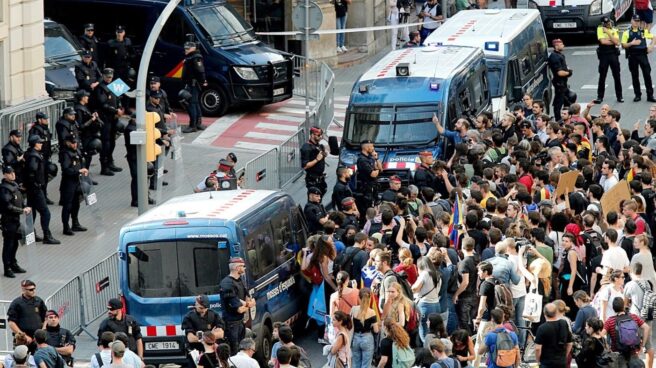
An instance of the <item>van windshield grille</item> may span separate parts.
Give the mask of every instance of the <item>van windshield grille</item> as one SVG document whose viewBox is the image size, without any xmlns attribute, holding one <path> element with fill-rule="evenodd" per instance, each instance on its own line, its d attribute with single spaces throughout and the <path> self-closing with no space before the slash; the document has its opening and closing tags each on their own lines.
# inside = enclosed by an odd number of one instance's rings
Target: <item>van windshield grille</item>
<svg viewBox="0 0 656 368">
<path fill-rule="evenodd" d="M 228 3 L 224 5 L 206 6 L 191 8 L 190 12 L 204 30 L 215 46 L 229 46 L 246 42 L 254 41 L 255 37 L 252 32 L 253 27 L 244 20 Z"/>
</svg>

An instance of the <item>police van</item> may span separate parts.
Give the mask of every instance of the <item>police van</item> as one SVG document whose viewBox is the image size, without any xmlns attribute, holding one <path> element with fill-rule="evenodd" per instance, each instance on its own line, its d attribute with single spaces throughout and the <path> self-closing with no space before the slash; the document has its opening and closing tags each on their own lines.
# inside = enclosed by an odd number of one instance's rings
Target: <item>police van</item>
<svg viewBox="0 0 656 368">
<path fill-rule="evenodd" d="M 523 94 L 528 93 L 535 99 L 543 100 L 546 106 L 550 106 L 551 90 L 548 71 L 548 60 L 547 41 L 539 11 L 532 9 L 491 9 L 489 10 L 472 10 L 459 12 L 432 33 L 425 42 L 428 45 L 457 45 L 478 47 L 482 49 L 485 55 L 488 72 L 489 89 L 495 114 L 503 113 L 514 105 L 522 102 Z"/>
<path fill-rule="evenodd" d="M 398 175 L 405 181 L 410 181 L 415 170 L 420 164 L 419 153 L 427 150 L 433 152 L 433 157 L 444 158 L 446 140 L 439 135 L 431 117 L 435 112 L 447 129 L 453 130 L 456 120 L 464 115 L 474 115 L 490 109 L 490 98 L 487 73 L 483 52 L 479 48 L 458 46 L 426 46 L 392 51 L 361 76 L 353 87 L 346 113 L 342 141 L 340 147 L 340 163 L 354 169 L 362 140 L 373 141 L 384 169 L 379 182 L 392 175 Z"/>
<path fill-rule="evenodd" d="M 178 91 L 185 86 L 181 78 L 184 56 L 183 45 L 190 35 L 200 44 L 199 49 L 204 57 L 208 86 L 202 89 L 201 106 L 205 115 L 223 115 L 231 105 L 260 105 L 278 102 L 290 98 L 293 92 L 293 67 L 292 60 L 279 51 L 265 45 L 257 39 L 251 26 L 224 0 L 183 0 L 170 17 L 160 35 L 151 58 L 149 71 L 161 77 L 162 84 L 174 101 Z M 46 0 L 45 5 L 45 15 L 66 25 L 73 32 L 81 35 L 85 23 L 94 23 L 97 37 L 101 40 L 100 51 L 102 60 L 107 40 L 115 38 L 115 27 L 120 24 L 126 28 L 126 37 L 130 38 L 139 56 L 156 21 L 169 1 L 163 0 Z M 133 67 L 139 67 L 136 60 Z"/>
<path fill-rule="evenodd" d="M 632 0 L 532 0 L 528 0 L 528 7 L 539 10 L 541 14 L 546 32 L 549 34 L 580 34 L 595 35 L 597 26 L 600 26 L 602 17 L 607 17 L 614 21 L 619 21 L 622 17 L 631 13 L 632 5 Z"/>
<path fill-rule="evenodd" d="M 268 361 L 270 355 L 273 323 L 277 321 L 292 323 L 304 315 L 305 298 L 299 290 L 300 274 L 294 255 L 304 245 L 307 233 L 302 213 L 288 193 L 259 190 L 238 190 L 199 193 L 174 198 L 147 212 L 122 228 L 119 239 L 119 271 L 120 287 L 126 309 L 141 325 L 144 344 L 144 358 L 147 364 L 185 363 L 186 339 L 181 328 L 182 319 L 194 304 L 195 295 L 208 294 L 212 310 L 221 312 L 219 289 L 220 281 L 229 274 L 228 261 L 230 257 L 242 257 L 246 263 L 245 285 L 249 295 L 256 300 L 256 307 L 250 309 L 248 325 L 256 334 L 257 358 L 261 363 Z"/>
</svg>

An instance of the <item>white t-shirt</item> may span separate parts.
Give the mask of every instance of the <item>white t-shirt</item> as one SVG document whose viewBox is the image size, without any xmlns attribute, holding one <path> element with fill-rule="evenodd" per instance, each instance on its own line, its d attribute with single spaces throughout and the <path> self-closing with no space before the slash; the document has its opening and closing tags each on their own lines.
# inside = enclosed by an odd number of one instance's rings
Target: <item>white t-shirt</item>
<svg viewBox="0 0 656 368">
<path fill-rule="evenodd" d="M 97 362 L 96 355 L 97 354 L 92 354 L 90 361 L 90 367 L 93 368 L 99 368 L 103 366 L 103 365 L 110 364 L 111 360 L 111 352 L 108 348 L 107 350 L 101 350 L 99 353 L 101 357 L 102 361 L 103 362 Z"/>
<path fill-rule="evenodd" d="M 439 291 L 441 288 L 441 281 L 438 276 L 438 285 L 435 285 L 433 280 L 430 275 L 428 271 L 424 270 L 419 272 L 418 277 L 415 284 L 422 282 L 422 286 L 419 292 L 415 293 L 415 299 L 422 297 L 421 301 L 428 303 L 437 303 L 440 301 L 439 296 Z"/>
<path fill-rule="evenodd" d="M 630 262 L 627 255 L 625 250 L 620 247 L 614 246 L 605 251 L 602 257 L 601 265 L 606 268 L 611 268 L 614 270 L 622 270 L 626 267 L 630 266 Z"/>
<path fill-rule="evenodd" d="M 259 365 L 257 361 L 241 351 L 235 355 L 229 358 L 228 362 L 231 367 L 242 368 L 259 368 Z"/>
<path fill-rule="evenodd" d="M 644 291 L 651 290 L 651 287 L 647 281 L 642 279 L 640 280 L 633 280 L 629 282 L 625 285 L 624 292 L 624 296 L 631 301 L 630 313 L 640 316 L 640 311 L 642 307 L 643 303 Z"/>
<path fill-rule="evenodd" d="M 642 270 L 641 279 L 645 280 L 650 281 L 656 289 L 656 272 L 654 268 L 654 265 L 651 252 L 643 253 L 638 252 L 634 254 L 631 260 L 631 264 L 632 268 L 635 263 L 640 262 L 643 266 Z"/>
<path fill-rule="evenodd" d="M 598 293 L 602 293 L 600 297 L 602 301 L 608 301 L 606 309 L 606 319 L 616 315 L 613 309 L 613 300 L 617 297 L 624 297 L 624 295 L 621 291 L 617 291 L 612 284 L 608 284 L 603 286 Z"/>
<path fill-rule="evenodd" d="M 521 272 L 517 271 L 520 276 L 520 282 L 516 285 L 511 282 L 510 285 L 510 290 L 512 294 L 513 298 L 519 298 L 527 294 L 526 285 L 526 281 L 524 276 Z M 524 259 L 520 259 L 518 255 L 513 255 L 509 254 L 509 259 L 515 266 L 516 270 L 520 269 L 519 268 L 518 263 Z"/>
</svg>

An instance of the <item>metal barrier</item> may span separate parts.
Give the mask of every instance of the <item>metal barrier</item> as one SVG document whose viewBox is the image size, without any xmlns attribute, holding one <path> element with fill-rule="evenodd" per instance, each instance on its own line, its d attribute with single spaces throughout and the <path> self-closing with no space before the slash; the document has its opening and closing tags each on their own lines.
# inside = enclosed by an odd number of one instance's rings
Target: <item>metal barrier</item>
<svg viewBox="0 0 656 368">
<path fill-rule="evenodd" d="M 119 262 L 118 254 L 114 253 L 95 266 L 83 273 L 80 277 L 83 310 L 82 321 L 83 328 L 102 316 L 107 313 L 107 301 L 118 296 L 120 292 L 119 285 L 118 260 Z"/>
<path fill-rule="evenodd" d="M 11 302 L 7 300 L 0 300 L 0 354 L 4 354 L 13 352 L 13 337 L 7 319 L 7 311 Z"/>
<path fill-rule="evenodd" d="M 47 114 L 49 118 L 49 128 L 53 135 L 53 146 L 57 143 L 55 126 L 56 122 L 61 115 L 66 105 L 66 101 L 47 99 L 30 100 L 25 102 L 0 111 L 0 141 L 3 144 L 8 141 L 10 131 L 15 129 L 23 132 L 21 146 L 27 146 L 28 136 L 27 132 L 29 131 L 31 125 L 35 120 L 35 116 L 37 112 L 43 112 Z"/>
<path fill-rule="evenodd" d="M 73 334 L 77 334 L 81 332 L 83 328 L 83 318 L 82 314 L 83 308 L 83 299 L 80 286 L 80 278 L 76 277 L 59 289 L 52 295 L 45 300 L 46 306 L 50 309 L 57 311 L 60 317 L 60 322 L 61 326 L 70 330 Z"/>
<path fill-rule="evenodd" d="M 271 190 L 279 188 L 279 177 L 278 172 L 279 156 L 278 158 L 279 148 L 276 147 L 250 160 L 245 166 L 246 187 L 250 189 L 267 189 Z"/>
<path fill-rule="evenodd" d="M 305 129 L 302 128 L 286 141 L 280 145 L 279 152 L 279 164 L 278 171 L 280 187 L 284 187 L 284 186 L 299 178 L 302 172 L 301 168 L 300 149 L 305 141 Z"/>
</svg>

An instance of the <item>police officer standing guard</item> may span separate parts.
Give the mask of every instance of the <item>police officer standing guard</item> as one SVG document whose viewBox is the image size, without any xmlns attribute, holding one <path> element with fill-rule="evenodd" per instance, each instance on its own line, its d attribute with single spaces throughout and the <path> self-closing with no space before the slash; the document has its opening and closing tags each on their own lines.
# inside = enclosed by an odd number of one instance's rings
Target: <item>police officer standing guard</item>
<svg viewBox="0 0 656 368">
<path fill-rule="evenodd" d="M 376 198 L 378 193 L 377 182 L 377 178 L 383 170 L 382 164 L 378 160 L 378 155 L 374 148 L 374 143 L 370 140 L 365 140 L 361 142 L 361 151 L 357 159 L 356 188 L 356 202 L 359 213 L 363 216 L 368 208 L 373 207 Z"/>
<path fill-rule="evenodd" d="M 563 106 L 569 106 L 571 102 L 567 97 L 568 92 L 567 79 L 572 76 L 572 71 L 567 66 L 565 56 L 562 52 L 564 49 L 564 45 L 561 39 L 554 39 L 552 42 L 553 48 L 553 52 L 549 55 L 548 62 L 550 68 L 553 76 L 552 83 L 554 87 L 553 110 L 555 112 L 560 112 Z"/>
<path fill-rule="evenodd" d="M 623 97 L 620 73 L 619 55 L 620 51 L 618 47 L 619 43 L 619 36 L 618 29 L 614 27 L 611 20 L 607 17 L 603 17 L 602 22 L 597 28 L 597 35 L 599 46 L 597 50 L 597 54 L 599 61 L 599 78 L 597 92 L 597 98 L 592 102 L 599 104 L 603 101 L 605 93 L 605 83 L 608 70 L 610 66 L 613 77 L 616 97 L 618 102 L 624 102 Z"/>
<path fill-rule="evenodd" d="M 118 119 L 125 112 L 118 97 L 110 90 L 108 86 L 112 81 L 114 77 L 114 70 L 106 67 L 103 71 L 103 80 L 94 91 L 94 103 L 101 121 L 103 122 L 101 133 L 101 137 L 102 147 L 100 155 L 101 167 L 101 175 L 109 176 L 113 176 L 115 172 L 120 172 L 122 169 L 114 165 L 113 152 L 115 148 L 116 132 L 116 127 Z"/>
<path fill-rule="evenodd" d="M 246 266 L 244 260 L 239 257 L 232 257 L 229 261 L 229 268 L 230 272 L 220 283 L 220 295 L 224 310 L 223 316 L 226 324 L 226 338 L 230 346 L 232 355 L 237 352 L 240 341 L 245 338 L 245 332 L 244 317 L 255 305 L 255 300 L 248 295 L 245 285 L 245 280 L 241 278 L 245 274 Z"/>
<path fill-rule="evenodd" d="M 99 40 L 95 36 L 95 27 L 93 23 L 88 23 L 84 25 L 84 33 L 79 39 L 82 46 L 84 50 L 86 50 L 90 52 L 93 59 L 96 63 L 100 63 L 99 55 L 98 50 L 98 44 Z"/>
<path fill-rule="evenodd" d="M 428 151 L 424 151 L 419 153 L 421 164 L 415 172 L 414 177 L 414 183 L 420 190 L 425 187 L 429 187 L 435 189 L 435 185 L 436 175 L 432 170 L 432 166 L 434 159 L 432 153 Z"/>
<path fill-rule="evenodd" d="M 349 197 L 353 197 L 353 193 L 349 185 L 349 182 L 352 175 L 352 170 L 346 167 L 339 167 L 336 172 L 337 176 L 337 181 L 333 189 L 332 196 L 332 200 L 333 204 L 336 209 L 343 210 L 341 207 L 342 200 Z"/>
<path fill-rule="evenodd" d="M 200 352 L 204 351 L 202 340 L 202 333 L 210 331 L 213 335 L 215 340 L 224 339 L 225 324 L 220 315 L 210 309 L 210 302 L 207 295 L 199 295 L 196 298 L 193 310 L 190 310 L 184 317 L 181 326 L 187 338 L 190 350 L 196 349 Z"/>
<path fill-rule="evenodd" d="M 106 67 L 113 69 L 117 77 L 122 79 L 126 84 L 128 81 L 128 72 L 131 67 L 131 63 L 135 55 L 130 38 L 125 37 L 125 28 L 121 25 L 116 25 L 116 37 L 113 39 L 108 41 L 108 54 L 106 58 Z"/>
<path fill-rule="evenodd" d="M 44 302 L 40 297 L 36 295 L 36 286 L 34 282 L 30 280 L 23 280 L 21 283 L 22 295 L 14 299 L 7 310 L 7 315 L 8 325 L 14 335 L 22 332 L 26 334 L 29 349 L 33 353 L 36 349 L 36 345 L 33 340 L 35 331 L 42 328 L 45 320 L 47 308 Z"/>
<path fill-rule="evenodd" d="M 97 112 L 91 112 L 88 106 L 90 93 L 85 90 L 78 90 L 75 95 L 76 103 L 74 107 L 76 114 L 76 120 L 79 131 L 79 135 L 82 146 L 84 161 L 83 165 L 86 169 L 90 168 L 93 155 L 99 153 L 102 148 L 101 137 L 101 132 L 103 124 Z M 94 186 L 98 183 L 93 182 Z"/>
<path fill-rule="evenodd" d="M 202 112 L 200 103 L 201 87 L 206 87 L 208 84 L 206 78 L 203 57 L 201 53 L 196 48 L 196 42 L 186 42 L 184 45 L 185 58 L 183 67 L 182 78 L 186 85 L 185 89 L 192 95 L 188 106 L 189 126 L 181 130 L 185 133 L 194 132 L 205 129 L 202 125 Z"/>
<path fill-rule="evenodd" d="M 304 213 L 308 227 L 309 234 L 315 234 L 323 230 L 323 225 L 328 219 L 328 215 L 321 201 L 322 199 L 322 193 L 317 187 L 310 187 L 308 190 L 308 201 L 304 208 Z"/>
<path fill-rule="evenodd" d="M 136 320 L 122 311 L 123 304 L 119 298 L 113 298 L 108 301 L 107 307 L 108 311 L 108 317 L 100 324 L 98 331 L 98 346 L 101 346 L 101 337 L 104 331 L 109 331 L 114 333 L 123 332 L 128 336 L 129 342 L 128 346 L 131 351 L 136 352 L 141 359 L 143 359 L 143 353 L 144 349 L 140 326 Z"/>
<path fill-rule="evenodd" d="M 25 273 L 26 271 L 17 264 L 16 255 L 18 248 L 20 221 L 20 215 L 25 214 L 29 214 L 32 210 L 28 207 L 23 208 L 23 197 L 15 180 L 16 174 L 12 166 L 4 166 L 2 170 L 4 178 L 0 184 L 0 209 L 2 213 L 0 220 L 0 224 L 2 228 L 3 245 L 2 254 L 2 258 L 4 269 L 4 276 L 10 278 L 14 278 L 16 273 Z"/>
<path fill-rule="evenodd" d="M 82 232 L 88 230 L 79 223 L 78 217 L 80 206 L 80 197 L 81 193 L 80 180 L 80 175 L 88 176 L 88 170 L 82 166 L 83 159 L 78 150 L 78 141 L 76 136 L 70 135 L 66 137 L 65 146 L 66 147 L 61 156 L 61 175 L 60 194 L 62 207 L 61 216 L 63 224 L 63 234 L 71 236 L 76 232 Z M 69 225 L 69 218 L 72 218 L 73 226 Z"/>
<path fill-rule="evenodd" d="M 75 75 L 79 88 L 83 89 L 91 93 L 99 84 L 102 76 L 96 62 L 92 57 L 92 53 L 88 50 L 82 50 L 82 61 L 75 66 Z"/>
<path fill-rule="evenodd" d="M 37 135 L 31 135 L 28 140 L 30 147 L 25 154 L 24 187 L 25 185 L 28 206 L 33 209 L 32 216 L 36 219 L 36 213 L 39 213 L 43 236 L 42 240 L 44 244 L 61 244 L 58 240 L 53 237 L 50 231 L 49 226 L 51 214 L 47 205 L 45 191 L 47 180 L 47 172 L 44 158 L 41 153 L 43 144 L 45 143 L 41 137 Z"/>
<path fill-rule="evenodd" d="M 61 327 L 59 314 L 53 310 L 48 310 L 46 313 L 46 328 L 45 328 L 47 335 L 46 343 L 55 348 L 57 352 L 64 358 L 68 366 L 73 367 L 73 359 L 72 355 L 75 349 L 76 341 L 72 333 L 67 329 Z"/>
<path fill-rule="evenodd" d="M 11 166 L 15 172 L 15 177 L 13 180 L 20 186 L 23 178 L 24 156 L 24 152 L 20 145 L 22 137 L 22 132 L 14 129 L 10 131 L 8 143 L 2 148 L 2 157 L 4 166 Z"/>
<path fill-rule="evenodd" d="M 46 182 L 43 189 L 47 205 L 51 205 L 55 203 L 49 199 L 47 191 L 47 175 L 50 174 L 51 166 L 52 144 L 52 134 L 49 129 L 48 122 L 49 117 L 44 112 L 37 112 L 36 117 L 36 122 L 34 122 L 28 133 L 28 137 L 34 135 L 39 136 L 43 141 L 41 151 L 44 161 L 44 166 L 46 169 Z"/>
<path fill-rule="evenodd" d="M 310 137 L 308 141 L 302 145 L 300 150 L 302 167 L 305 171 L 305 176 L 306 188 L 315 187 L 321 190 L 322 197 L 327 191 L 327 186 L 324 173 L 325 167 L 325 159 L 327 155 L 323 146 L 319 143 L 324 132 L 318 127 L 314 126 L 310 128 Z"/>
<path fill-rule="evenodd" d="M 640 101 L 642 95 L 639 77 L 639 67 L 642 71 L 647 95 L 647 101 L 652 102 L 656 102 L 654 98 L 654 93 L 651 76 L 651 69 L 648 58 L 648 54 L 653 50 L 654 44 L 654 40 L 652 35 L 649 30 L 640 27 L 640 15 L 634 14 L 631 20 L 631 27 L 623 33 L 621 43 L 627 54 L 629 68 L 632 78 L 632 82 L 635 96 L 633 101 L 636 102 Z"/>
</svg>

